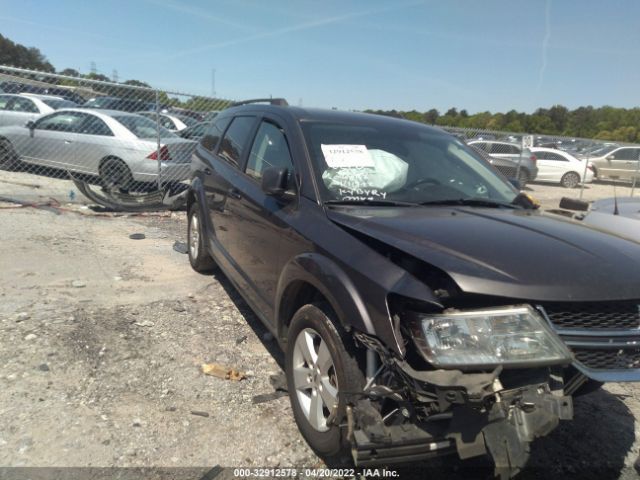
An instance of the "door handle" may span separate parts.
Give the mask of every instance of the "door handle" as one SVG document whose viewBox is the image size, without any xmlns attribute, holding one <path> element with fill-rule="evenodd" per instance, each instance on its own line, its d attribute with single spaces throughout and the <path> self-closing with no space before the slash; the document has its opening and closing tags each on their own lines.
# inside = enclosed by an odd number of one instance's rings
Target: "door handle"
<svg viewBox="0 0 640 480">
<path fill-rule="evenodd" d="M 207 167 L 204 169 L 204 173 L 207 175 L 211 175 L 212 173 L 211 169 Z"/>
<path fill-rule="evenodd" d="M 233 198 L 236 199 L 241 199 L 242 197 L 241 192 L 236 188 L 230 188 L 228 191 L 228 195 Z"/>
<path fill-rule="evenodd" d="M 68 145 L 68 144 L 72 144 L 73 142 L 69 140 L 64 140 L 64 143 Z"/>
</svg>

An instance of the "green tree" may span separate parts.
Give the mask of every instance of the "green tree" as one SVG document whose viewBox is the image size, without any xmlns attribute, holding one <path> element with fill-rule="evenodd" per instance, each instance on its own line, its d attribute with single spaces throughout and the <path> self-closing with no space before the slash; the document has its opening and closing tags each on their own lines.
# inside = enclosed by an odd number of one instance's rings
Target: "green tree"
<svg viewBox="0 0 640 480">
<path fill-rule="evenodd" d="M 27 47 L 21 44 L 16 43 L 5 37 L 0 34 L 0 64 L 21 68 L 37 70 L 47 72 L 55 72 L 53 65 L 47 59 L 36 47 Z"/>
</svg>

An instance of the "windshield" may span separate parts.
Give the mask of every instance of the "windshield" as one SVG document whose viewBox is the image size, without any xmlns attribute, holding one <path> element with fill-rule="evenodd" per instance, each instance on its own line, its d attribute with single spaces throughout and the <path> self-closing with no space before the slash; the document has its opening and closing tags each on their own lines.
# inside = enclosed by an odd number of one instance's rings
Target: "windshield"
<svg viewBox="0 0 640 480">
<path fill-rule="evenodd" d="M 402 124 L 385 127 L 313 122 L 302 122 L 302 127 L 312 159 L 323 201 L 394 201 L 416 203 L 430 203 L 451 200 L 481 199 L 502 203 L 511 203 L 518 192 L 508 183 L 494 172 L 491 166 L 458 140 L 450 135 L 419 126 L 413 127 Z"/>
<path fill-rule="evenodd" d="M 148 118 L 137 115 L 118 115 L 112 117 L 124 126 L 135 135 L 139 138 L 144 139 L 152 139 L 157 138 L 157 126 L 156 122 L 151 120 Z M 173 133 L 161 126 L 160 127 L 160 135 L 162 138 L 173 137 L 177 137 Z"/>
<path fill-rule="evenodd" d="M 55 110 L 63 108 L 73 108 L 78 107 L 76 103 L 68 100 L 58 99 L 41 99 L 44 103 Z"/>
</svg>

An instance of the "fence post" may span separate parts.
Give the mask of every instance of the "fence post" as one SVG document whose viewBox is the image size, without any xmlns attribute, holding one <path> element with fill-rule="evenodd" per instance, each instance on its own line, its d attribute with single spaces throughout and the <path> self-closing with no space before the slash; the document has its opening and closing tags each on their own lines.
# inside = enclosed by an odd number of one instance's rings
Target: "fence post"
<svg viewBox="0 0 640 480">
<path fill-rule="evenodd" d="M 590 157 L 588 153 L 585 159 L 585 167 L 583 173 L 580 191 L 579 198 L 581 201 L 582 199 L 586 181 L 586 177 L 589 163 L 589 159 Z"/>
<path fill-rule="evenodd" d="M 161 139 L 160 126 L 160 112 L 159 95 L 159 91 L 155 89 L 155 104 L 156 118 L 157 140 L 157 153 L 156 151 L 157 159 L 157 188 L 159 192 L 161 189 Z"/>
<path fill-rule="evenodd" d="M 633 179 L 630 197 L 633 197 L 635 192 L 636 184 L 640 170 L 640 153 L 639 155 L 636 164 L 636 168 Z"/>
</svg>

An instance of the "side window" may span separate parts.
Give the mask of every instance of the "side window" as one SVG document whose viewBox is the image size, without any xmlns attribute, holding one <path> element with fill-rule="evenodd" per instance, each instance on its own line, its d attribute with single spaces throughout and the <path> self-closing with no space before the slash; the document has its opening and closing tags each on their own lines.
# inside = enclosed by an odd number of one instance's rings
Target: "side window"
<svg viewBox="0 0 640 480">
<path fill-rule="evenodd" d="M 489 144 L 490 148 L 490 153 L 493 154 L 507 154 L 512 153 L 510 150 L 510 146 L 508 145 L 501 144 L 497 143 L 493 143 L 495 144 Z"/>
<path fill-rule="evenodd" d="M 75 112 L 59 112 L 44 117 L 37 121 L 34 128 L 41 130 L 67 132 L 71 132 L 75 133 L 79 131 L 83 120 L 83 117 Z"/>
<path fill-rule="evenodd" d="M 287 140 L 282 129 L 270 122 L 263 121 L 259 128 L 252 146 L 247 164 L 246 171 L 247 175 L 259 181 L 262 179 L 262 174 L 265 169 L 271 167 L 284 167 L 288 169 L 289 178 L 293 177 L 294 168 Z M 293 181 L 288 183 L 294 185 Z"/>
<path fill-rule="evenodd" d="M 219 155 L 232 164 L 237 166 L 239 162 L 255 121 L 255 117 L 235 117 L 222 139 L 219 151 Z"/>
<path fill-rule="evenodd" d="M 102 119 L 89 114 L 81 114 L 84 118 L 84 119 L 79 127 L 78 133 L 91 135 L 110 136 L 114 136 L 111 130 Z"/>
<path fill-rule="evenodd" d="M 12 97 L 0 95 L 0 110 L 6 110 L 9 104 Z"/>
<path fill-rule="evenodd" d="M 170 118 L 164 116 L 160 116 L 159 122 L 161 126 L 169 130 L 176 130 L 176 126 Z"/>
<path fill-rule="evenodd" d="M 634 148 L 623 148 L 613 153 L 616 160 L 638 160 L 638 150 Z"/>
<path fill-rule="evenodd" d="M 9 110 L 16 112 L 33 113 L 40 113 L 33 101 L 27 98 L 14 97 L 14 101 L 10 107 L 9 105 Z"/>
<path fill-rule="evenodd" d="M 533 152 L 533 155 L 535 155 L 538 161 L 539 160 L 544 160 L 548 158 L 547 155 L 548 155 L 547 152 L 537 151 L 538 152 Z"/>
<path fill-rule="evenodd" d="M 488 152 L 489 151 L 488 144 L 484 142 L 478 142 L 480 143 L 475 143 L 472 145 L 486 152 Z"/>
<path fill-rule="evenodd" d="M 564 157 L 558 154 L 550 152 L 548 152 L 547 154 L 546 152 L 547 158 L 547 159 L 557 161 L 568 162 L 568 160 Z"/>
<path fill-rule="evenodd" d="M 224 131 L 231 121 L 231 117 L 227 117 L 221 118 L 217 117 L 213 122 L 211 126 L 203 137 L 201 143 L 204 148 L 210 151 L 214 151 Z"/>
<path fill-rule="evenodd" d="M 508 148 L 508 152 L 509 154 L 520 155 L 521 151 L 518 147 L 513 145 L 509 145 Z"/>
</svg>

